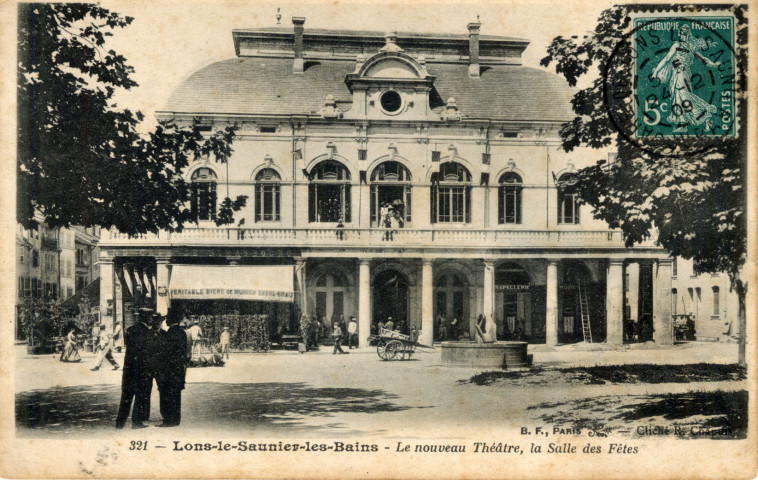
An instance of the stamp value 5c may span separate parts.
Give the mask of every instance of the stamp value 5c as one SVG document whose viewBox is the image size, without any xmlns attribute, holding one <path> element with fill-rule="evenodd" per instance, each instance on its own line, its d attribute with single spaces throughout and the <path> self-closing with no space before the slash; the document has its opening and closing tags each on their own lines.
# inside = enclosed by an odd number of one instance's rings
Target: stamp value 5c
<svg viewBox="0 0 758 480">
<path fill-rule="evenodd" d="M 634 18 L 632 43 L 637 54 L 633 56 L 635 108 L 638 127 L 635 132 L 636 138 L 709 137 L 735 137 L 736 133 L 734 45 L 735 41 L 734 17 L 725 16 L 685 16 L 678 17 L 647 16 Z"/>
</svg>

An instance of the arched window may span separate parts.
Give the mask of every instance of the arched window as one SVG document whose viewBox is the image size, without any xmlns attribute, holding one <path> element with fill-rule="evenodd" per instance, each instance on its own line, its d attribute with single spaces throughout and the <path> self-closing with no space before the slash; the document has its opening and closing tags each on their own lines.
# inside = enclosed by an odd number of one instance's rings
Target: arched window
<svg viewBox="0 0 758 480">
<path fill-rule="evenodd" d="M 210 168 L 203 167 L 196 170 L 191 177 L 191 206 L 193 216 L 199 220 L 216 220 L 216 215 L 217 193 L 216 194 L 217 176 Z"/>
<path fill-rule="evenodd" d="M 267 168 L 260 171 L 255 178 L 255 222 L 280 221 L 280 175 L 273 169 Z"/>
<path fill-rule="evenodd" d="M 448 162 L 440 165 L 440 171 L 432 175 L 431 212 L 431 223 L 468 223 L 472 220 L 470 214 L 471 180 L 471 175 L 465 167 L 455 162 Z"/>
<path fill-rule="evenodd" d="M 409 170 L 401 163 L 394 161 L 386 161 L 377 166 L 373 171 L 370 178 L 371 182 L 371 218 L 372 226 L 385 227 L 391 223 L 401 227 L 411 221 L 411 176 Z"/>
<path fill-rule="evenodd" d="M 518 224 L 521 223 L 521 206 L 522 182 L 521 178 L 517 173 L 509 172 L 502 175 L 499 180 L 499 207 L 498 214 L 499 224 L 512 223 Z"/>
<path fill-rule="evenodd" d="M 309 222 L 351 222 L 350 174 L 347 168 L 339 162 L 327 160 L 315 165 L 310 174 L 309 197 Z"/>
<path fill-rule="evenodd" d="M 566 193 L 563 188 L 558 188 L 558 224 L 579 224 L 579 213 L 578 196 L 573 193 Z M 564 174 L 559 178 L 559 182 L 569 182 L 574 179 L 574 175 L 570 174 Z"/>
<path fill-rule="evenodd" d="M 712 287 L 713 299 L 713 311 L 712 315 L 715 316 L 720 316 L 720 289 L 717 285 Z"/>
</svg>

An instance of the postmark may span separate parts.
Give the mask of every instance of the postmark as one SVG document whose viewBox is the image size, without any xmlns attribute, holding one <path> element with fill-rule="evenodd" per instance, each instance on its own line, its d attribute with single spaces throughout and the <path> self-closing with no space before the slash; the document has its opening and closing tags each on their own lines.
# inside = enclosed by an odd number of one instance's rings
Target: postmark
<svg viewBox="0 0 758 480">
<path fill-rule="evenodd" d="M 631 14 L 629 30 L 613 48 L 604 72 L 604 91 L 607 111 L 615 128 L 629 143 L 651 155 L 676 157 L 704 153 L 726 138 L 736 138 L 738 134 L 738 99 L 741 83 L 741 73 L 735 47 L 735 17 L 727 12 L 664 12 L 646 13 Z"/>
</svg>

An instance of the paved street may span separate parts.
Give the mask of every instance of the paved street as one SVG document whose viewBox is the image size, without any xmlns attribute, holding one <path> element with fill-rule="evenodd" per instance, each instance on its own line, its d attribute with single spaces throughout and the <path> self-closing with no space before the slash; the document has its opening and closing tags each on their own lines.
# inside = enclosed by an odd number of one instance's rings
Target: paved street
<svg viewBox="0 0 758 480">
<path fill-rule="evenodd" d="M 684 384 L 577 385 L 558 389 L 549 384 L 512 388 L 500 386 L 484 387 L 463 382 L 482 369 L 444 367 L 440 363 L 440 350 L 417 353 L 411 361 L 384 362 L 377 357 L 374 348 L 350 350 L 351 355 L 332 355 L 330 349 L 304 354 L 289 351 L 264 354 L 234 354 L 226 367 L 195 368 L 188 370 L 187 387 L 184 391 L 181 432 L 226 433 L 272 438 L 300 432 L 325 437 L 407 437 L 420 426 L 433 426 L 437 438 L 461 438 L 474 425 L 492 432 L 538 421 L 539 412 L 528 407 L 548 402 L 578 400 L 608 395 L 630 395 L 682 392 L 696 388 L 745 388 L 740 382 Z M 97 372 L 90 371 L 94 357 L 90 354 L 77 364 L 63 364 L 51 355 L 30 357 L 23 346 L 16 346 L 17 432 L 19 436 L 84 437 L 95 435 L 119 435 L 113 427 L 120 391 L 121 370 L 112 371 L 107 363 Z M 664 349 L 647 348 L 643 345 L 615 350 L 597 350 L 601 345 L 570 345 L 553 348 L 530 346 L 535 365 L 550 366 L 609 365 L 623 363 L 735 363 L 737 356 L 737 344 L 693 342 Z M 157 388 L 153 390 L 151 424 L 160 423 Z M 163 429 L 151 428 L 139 432 L 144 437 L 159 436 Z M 122 354 L 115 357 L 123 364 Z"/>
</svg>

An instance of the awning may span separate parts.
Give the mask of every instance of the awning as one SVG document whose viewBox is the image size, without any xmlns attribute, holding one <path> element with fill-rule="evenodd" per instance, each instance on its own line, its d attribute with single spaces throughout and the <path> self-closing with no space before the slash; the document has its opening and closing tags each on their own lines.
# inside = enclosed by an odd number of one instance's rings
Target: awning
<svg viewBox="0 0 758 480">
<path fill-rule="evenodd" d="M 205 300 L 216 299 L 285 302 L 293 302 L 294 294 L 293 282 L 294 274 L 294 266 L 214 266 L 192 265 L 173 265 L 169 287 L 169 297 L 174 300 L 180 299 Z"/>
<path fill-rule="evenodd" d="M 84 297 L 87 297 L 90 307 L 94 305 L 99 305 L 100 287 L 100 279 L 99 277 L 92 282 L 76 292 L 70 297 L 61 303 L 61 307 L 67 308 L 72 307 L 78 310 L 79 304 L 83 301 Z"/>
</svg>

